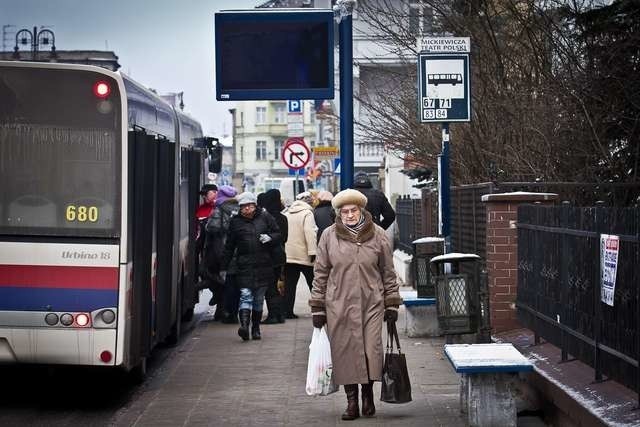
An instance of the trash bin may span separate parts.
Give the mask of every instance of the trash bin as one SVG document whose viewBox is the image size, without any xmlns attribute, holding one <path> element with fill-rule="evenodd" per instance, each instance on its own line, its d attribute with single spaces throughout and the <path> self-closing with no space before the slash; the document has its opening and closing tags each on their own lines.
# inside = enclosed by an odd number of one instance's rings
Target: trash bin
<svg viewBox="0 0 640 427">
<path fill-rule="evenodd" d="M 436 305 L 439 327 L 444 335 L 467 334 L 476 333 L 478 329 L 478 322 L 479 304 L 478 295 L 480 274 L 478 261 L 482 258 L 475 254 L 449 253 L 431 258 L 431 264 L 435 266 L 437 272 L 434 278 L 436 293 Z M 473 273 L 461 273 L 461 264 L 473 262 L 472 269 Z"/>
<path fill-rule="evenodd" d="M 423 237 L 412 242 L 413 246 L 413 276 L 418 298 L 433 298 L 436 296 L 435 291 L 435 285 L 431 271 L 429 260 L 435 256 L 440 255 L 444 252 L 444 238 L 440 237 Z"/>
</svg>

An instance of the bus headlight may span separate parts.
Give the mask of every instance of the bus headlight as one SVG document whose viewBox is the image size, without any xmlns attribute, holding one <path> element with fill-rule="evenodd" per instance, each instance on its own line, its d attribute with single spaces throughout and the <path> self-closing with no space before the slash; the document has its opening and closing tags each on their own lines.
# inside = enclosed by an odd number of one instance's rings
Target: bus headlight
<svg viewBox="0 0 640 427">
<path fill-rule="evenodd" d="M 53 326 L 57 324 L 59 320 L 59 318 L 57 314 L 55 313 L 48 313 L 45 317 L 45 321 L 48 325 Z"/>
<path fill-rule="evenodd" d="M 89 322 L 89 317 L 88 315 L 84 313 L 81 313 L 76 316 L 76 324 L 81 327 L 83 327 L 88 326 Z"/>
<path fill-rule="evenodd" d="M 66 313 L 60 316 L 60 323 L 65 326 L 69 326 L 73 324 L 73 321 L 74 319 L 72 315 L 68 313 Z"/>
<path fill-rule="evenodd" d="M 104 323 L 109 324 L 113 323 L 115 320 L 115 312 L 111 310 L 108 309 L 103 311 L 102 310 L 101 317 Z"/>
</svg>

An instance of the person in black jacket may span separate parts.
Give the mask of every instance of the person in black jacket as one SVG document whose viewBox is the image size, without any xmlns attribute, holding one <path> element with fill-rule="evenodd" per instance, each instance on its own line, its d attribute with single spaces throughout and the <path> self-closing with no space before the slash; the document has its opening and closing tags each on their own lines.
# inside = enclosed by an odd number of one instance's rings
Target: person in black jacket
<svg viewBox="0 0 640 427">
<path fill-rule="evenodd" d="M 286 262 L 286 255 L 284 247 L 288 236 L 288 222 L 286 217 L 281 213 L 284 208 L 281 199 L 281 192 L 275 188 L 262 193 L 258 197 L 258 206 L 263 208 L 274 217 L 281 233 L 282 237 L 279 248 L 274 248 L 273 258 L 274 274 L 274 279 L 267 289 L 265 298 L 267 303 L 268 315 L 262 322 L 264 324 L 276 324 L 285 322 L 283 307 L 283 298 L 278 289 L 277 284 L 282 275 L 282 269 Z"/>
<path fill-rule="evenodd" d="M 236 285 L 240 290 L 239 316 L 240 324 L 238 335 L 245 341 L 249 339 L 249 323 L 251 323 L 251 337 L 255 340 L 261 339 L 260 324 L 265 293 L 268 286 L 272 283 L 274 274 L 273 261 L 275 249 L 280 245 L 281 233 L 275 220 L 268 212 L 257 208 L 256 196 L 249 192 L 244 192 L 236 197 L 240 209 L 239 214 L 231 218 L 225 244 L 222 264 L 222 268 L 225 272 L 235 255 L 237 269 L 235 280 Z"/>
<path fill-rule="evenodd" d="M 317 233 L 317 241 L 319 241 L 323 231 L 335 223 L 336 214 L 334 209 L 331 204 L 334 195 L 330 191 L 323 190 L 318 193 L 316 197 L 318 202 L 314 209 L 314 216 L 316 224 L 318 228 Z"/>
<path fill-rule="evenodd" d="M 366 173 L 361 172 L 356 175 L 354 181 L 354 188 L 364 194 L 367 198 L 367 204 L 365 209 L 372 215 L 373 222 L 386 230 L 391 226 L 395 219 L 395 212 L 385 195 L 380 190 L 374 189 L 370 180 Z"/>
</svg>

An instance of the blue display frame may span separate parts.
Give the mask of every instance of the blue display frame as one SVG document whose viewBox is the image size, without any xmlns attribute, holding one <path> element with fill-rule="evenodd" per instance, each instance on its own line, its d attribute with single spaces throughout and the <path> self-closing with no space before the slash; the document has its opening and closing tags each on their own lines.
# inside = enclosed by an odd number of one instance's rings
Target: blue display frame
<svg viewBox="0 0 640 427">
<path fill-rule="evenodd" d="M 288 9 L 268 10 L 247 10 L 223 11 L 215 13 L 215 63 L 216 99 L 220 101 L 255 100 L 323 99 L 334 99 L 334 15 L 332 10 L 326 9 Z M 224 38 L 222 31 L 228 31 L 230 25 L 236 24 L 245 26 L 250 23 L 265 24 L 289 23 L 310 25 L 327 24 L 327 66 L 325 78 L 328 85 L 320 87 L 283 87 L 264 89 L 266 88 L 233 88 L 223 80 L 223 71 L 224 63 L 222 43 Z M 251 54 L 260 53 L 255 51 Z"/>
</svg>

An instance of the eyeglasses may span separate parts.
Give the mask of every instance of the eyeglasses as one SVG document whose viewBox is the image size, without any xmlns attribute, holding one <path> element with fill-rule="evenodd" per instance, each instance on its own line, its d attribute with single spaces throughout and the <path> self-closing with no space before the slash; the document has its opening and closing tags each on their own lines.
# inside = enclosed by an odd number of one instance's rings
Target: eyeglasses
<svg viewBox="0 0 640 427">
<path fill-rule="evenodd" d="M 359 213 L 360 208 L 356 207 L 355 208 L 349 209 L 341 209 L 340 211 L 340 215 L 343 216 L 347 216 L 350 214 L 355 215 L 358 211 Z"/>
</svg>

